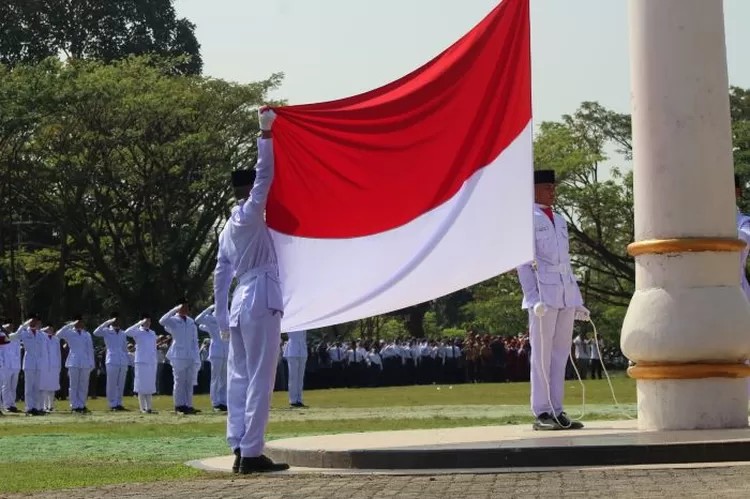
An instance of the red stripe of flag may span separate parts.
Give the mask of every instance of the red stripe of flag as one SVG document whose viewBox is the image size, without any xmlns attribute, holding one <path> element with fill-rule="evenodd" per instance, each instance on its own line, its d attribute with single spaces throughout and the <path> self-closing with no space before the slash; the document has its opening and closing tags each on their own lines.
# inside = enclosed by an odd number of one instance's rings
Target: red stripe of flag
<svg viewBox="0 0 750 499">
<path fill-rule="evenodd" d="M 332 102 L 275 108 L 278 116 L 274 126 L 276 174 L 267 209 L 267 220 L 270 228 L 285 234 L 314 238 L 350 238 L 375 234 L 402 226 L 452 198 L 469 178 L 500 155 L 531 121 L 531 82 L 529 0 L 504 0 L 470 32 L 430 62 L 403 78 L 370 92 Z"/>
</svg>

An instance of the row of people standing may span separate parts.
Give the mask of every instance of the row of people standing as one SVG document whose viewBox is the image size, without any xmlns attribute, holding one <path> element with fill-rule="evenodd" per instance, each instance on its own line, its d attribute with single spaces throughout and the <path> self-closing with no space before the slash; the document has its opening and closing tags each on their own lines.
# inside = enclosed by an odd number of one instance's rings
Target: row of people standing
<svg viewBox="0 0 750 499">
<path fill-rule="evenodd" d="M 17 412 L 16 399 L 19 371 L 23 369 L 23 396 L 27 414 L 35 416 L 45 414 L 53 410 L 55 394 L 59 390 L 63 357 L 62 340 L 68 347 L 64 362 L 67 373 L 71 411 L 79 413 L 89 412 L 86 406 L 92 370 L 95 366 L 93 337 L 85 328 L 81 315 L 56 332 L 50 327 L 43 328 L 38 314 L 29 314 L 27 320 L 14 333 L 12 323 L 3 324 L 0 334 L 0 406 L 11 412 Z M 221 340 L 211 306 L 202 312 L 195 320 L 187 315 L 189 309 L 187 303 L 183 302 L 165 314 L 159 322 L 172 337 L 166 355 L 173 374 L 172 393 L 176 411 L 187 414 L 201 412 L 193 407 L 192 398 L 201 365 L 197 327 L 210 334 L 211 342 L 207 358 L 211 366 L 210 394 L 214 410 L 226 411 L 227 360 L 228 348 L 226 341 Z M 133 391 L 138 394 L 140 410 L 144 413 L 153 413 L 152 397 L 156 390 L 158 358 L 156 333 L 151 328 L 151 316 L 143 314 L 140 321 L 125 330 L 120 329 L 118 314 L 113 313 L 111 318 L 96 328 L 92 335 L 103 339 L 105 347 L 106 394 L 110 411 L 122 411 L 127 375 L 131 360 L 128 350 L 129 338 L 135 342 Z"/>
</svg>

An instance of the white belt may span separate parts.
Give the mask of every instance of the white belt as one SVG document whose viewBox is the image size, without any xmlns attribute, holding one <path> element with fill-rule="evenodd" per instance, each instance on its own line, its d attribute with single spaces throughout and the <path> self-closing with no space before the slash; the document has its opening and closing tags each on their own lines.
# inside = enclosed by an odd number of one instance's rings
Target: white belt
<svg viewBox="0 0 750 499">
<path fill-rule="evenodd" d="M 278 274 L 278 267 L 275 263 L 273 264 L 269 264 L 249 269 L 241 274 L 236 275 L 237 280 L 242 283 L 259 276 L 264 274 L 271 273 L 277 276 Z"/>
<path fill-rule="evenodd" d="M 564 274 L 562 275 L 572 274 L 572 267 L 568 264 L 558 264 L 556 265 L 545 264 L 537 266 L 539 272 L 546 272 Z"/>
</svg>

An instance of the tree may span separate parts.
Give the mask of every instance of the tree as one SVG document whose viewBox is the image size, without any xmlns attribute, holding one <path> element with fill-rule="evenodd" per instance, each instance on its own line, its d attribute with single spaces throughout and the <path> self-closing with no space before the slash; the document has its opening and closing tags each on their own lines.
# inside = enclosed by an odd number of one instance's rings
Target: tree
<svg viewBox="0 0 750 499">
<path fill-rule="evenodd" d="M 733 86 L 730 90 L 730 109 L 732 120 L 732 131 L 734 151 L 734 159 L 735 171 L 740 177 L 746 186 L 744 191 L 747 191 L 747 186 L 750 182 L 750 89 L 744 89 Z M 740 209 L 746 213 L 750 212 L 750 200 L 746 192 L 739 204 Z"/>
<path fill-rule="evenodd" d="M 476 285 L 470 288 L 473 299 L 465 304 L 462 308 L 467 319 L 464 323 L 460 325 L 480 331 L 507 336 L 514 336 L 519 333 L 527 330 L 528 318 L 527 313 L 521 309 L 522 299 L 522 292 L 515 272 L 510 272 Z"/>
<path fill-rule="evenodd" d="M 8 0 L 0 4 L 0 63 L 11 65 L 22 63 L 38 63 L 48 57 L 64 54 L 67 58 L 84 59 L 96 59 L 109 62 L 133 55 L 154 54 L 164 56 L 185 56 L 185 60 L 173 68 L 177 71 L 186 74 L 200 74 L 202 67 L 199 44 L 194 33 L 195 25 L 183 18 L 177 18 L 172 0 Z"/>
<path fill-rule="evenodd" d="M 55 255 L 48 254 L 63 270 L 66 290 L 96 289 L 100 307 L 118 306 L 124 313 L 169 308 L 178 296 L 207 300 L 206 286 L 214 267 L 217 235 L 230 207 L 229 171 L 237 165 L 251 165 L 255 162 L 257 126 L 254 109 L 263 102 L 268 91 L 280 84 L 281 74 L 248 86 L 194 76 L 174 76 L 172 63 L 144 57 L 132 57 L 110 64 L 93 61 L 46 61 L 40 66 L 15 68 L 0 85 L 47 89 L 27 109 L 34 109 L 37 117 L 21 149 L 12 180 L 16 205 L 32 207 L 38 220 L 52 225 L 56 236 Z"/>
<path fill-rule="evenodd" d="M 561 180 L 556 206 L 566 219 L 571 237 L 571 251 L 574 267 L 580 271 L 579 277 L 584 293 L 589 295 L 587 301 L 621 307 L 627 305 L 632 295 L 634 283 L 634 266 L 632 258 L 627 253 L 627 245 L 634 239 L 634 225 L 632 173 L 623 174 L 619 167 L 611 168 L 611 179 L 604 181 L 600 179 L 603 163 L 608 160 L 607 150 L 613 148 L 622 160 L 630 158 L 632 148 L 630 140 L 630 117 L 607 110 L 596 103 L 586 102 L 572 115 L 565 115 L 561 122 L 546 122 L 541 124 L 539 133 L 535 141 L 535 162 L 537 166 L 556 169 Z"/>
</svg>

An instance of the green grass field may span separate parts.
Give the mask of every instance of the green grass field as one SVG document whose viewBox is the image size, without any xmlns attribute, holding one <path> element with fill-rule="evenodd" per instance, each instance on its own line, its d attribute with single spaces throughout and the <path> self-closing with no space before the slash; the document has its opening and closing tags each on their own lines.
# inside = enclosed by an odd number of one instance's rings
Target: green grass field
<svg viewBox="0 0 750 499">
<path fill-rule="evenodd" d="M 74 415 L 68 412 L 67 401 L 57 402 L 57 413 L 43 417 L 8 415 L 0 418 L 0 447 L 3 457 L 3 472 L 0 481 L 0 493 L 28 492 L 86 486 L 202 477 L 207 475 L 184 465 L 187 460 L 229 454 L 224 438 L 225 416 L 211 411 L 192 416 L 178 416 L 169 411 L 173 404 L 171 397 L 155 397 L 155 407 L 160 414 L 144 415 L 137 412 L 137 398 L 127 399 L 125 405 L 132 413 L 109 413 L 104 398 L 89 401 L 88 406 L 94 413 L 87 415 Z M 307 435 L 354 432 L 528 423 L 532 420 L 528 410 L 529 383 L 442 385 L 368 389 L 346 389 L 311 391 L 304 393 L 309 410 L 289 409 L 285 392 L 275 392 L 268 431 L 270 439 Z M 611 379 L 620 405 L 615 407 L 606 381 L 585 381 L 585 419 L 621 419 L 626 414 L 635 417 L 635 382 L 620 374 Z M 582 389 L 577 381 L 566 383 L 566 402 L 569 415 L 578 416 L 582 409 Z M 211 408 L 207 396 L 197 396 L 195 402 L 196 409 Z"/>
</svg>

